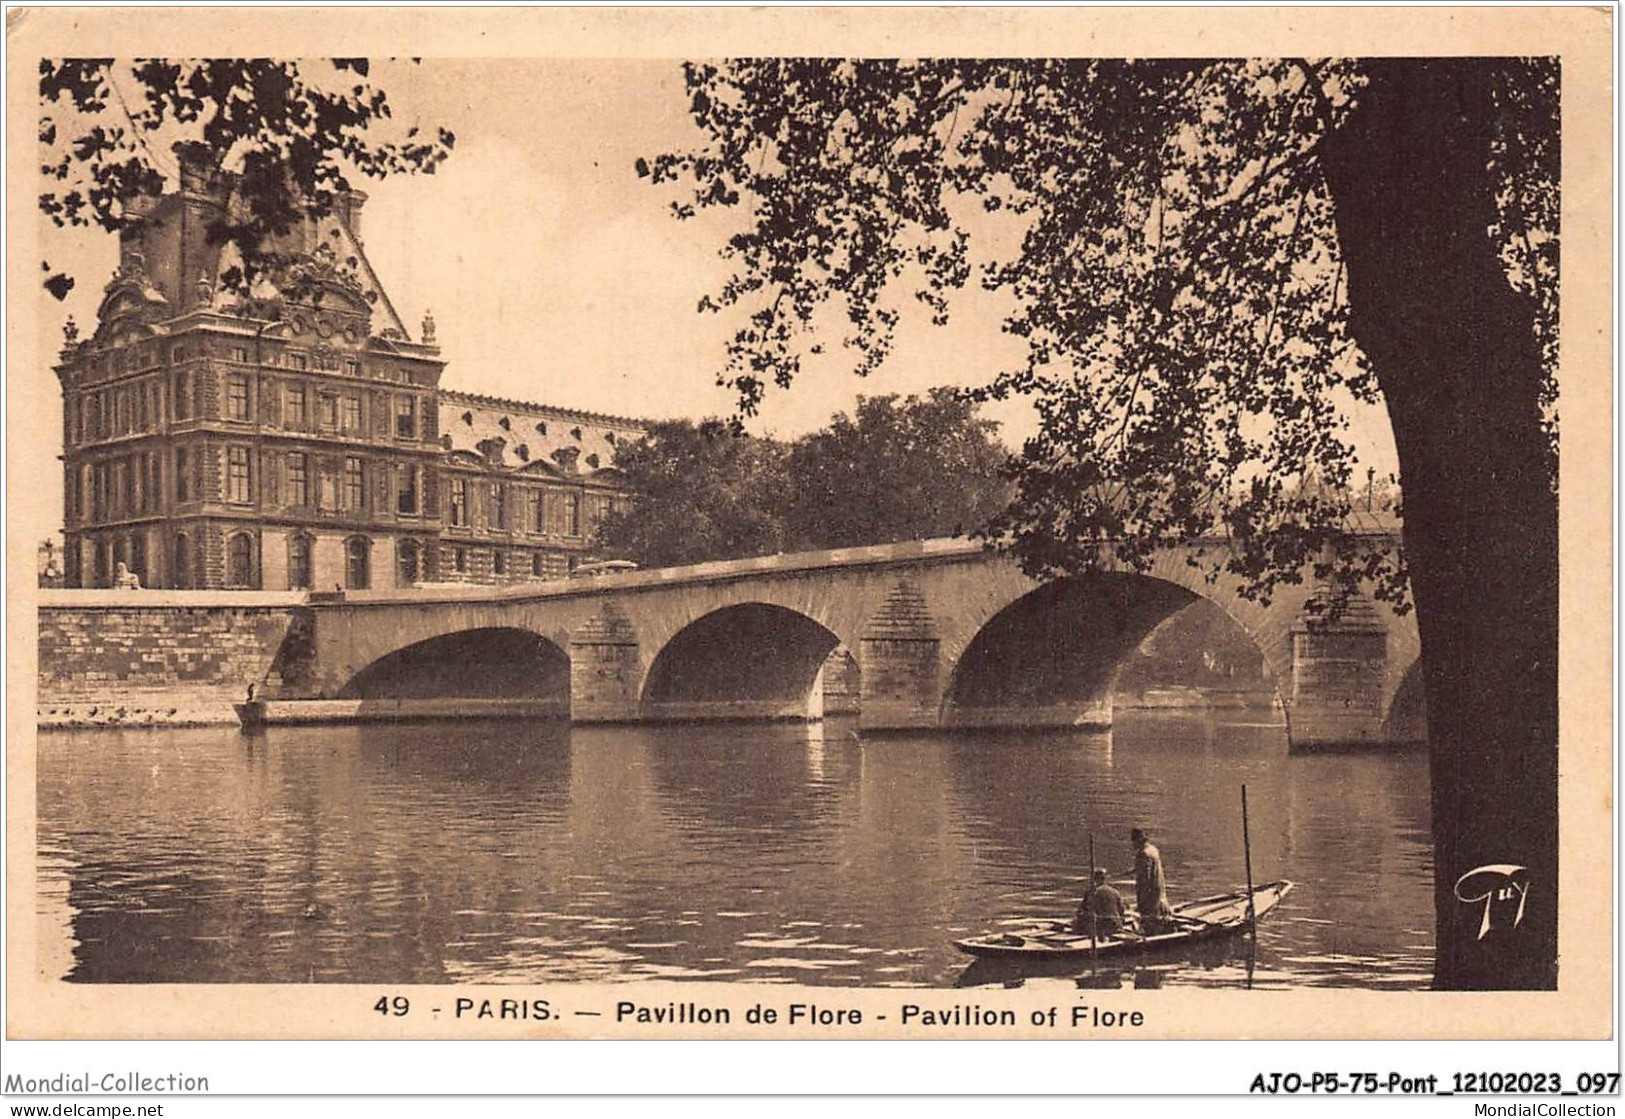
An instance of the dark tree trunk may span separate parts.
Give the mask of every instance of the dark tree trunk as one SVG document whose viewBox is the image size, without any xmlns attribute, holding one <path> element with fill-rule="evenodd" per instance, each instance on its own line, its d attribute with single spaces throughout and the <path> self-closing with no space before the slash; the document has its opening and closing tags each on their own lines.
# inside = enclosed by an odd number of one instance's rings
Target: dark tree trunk
<svg viewBox="0 0 1625 1119">
<path fill-rule="evenodd" d="M 1431 759 L 1437 949 L 1435 987 L 1448 989 L 1551 989 L 1557 975 L 1557 505 L 1547 467 L 1538 399 L 1542 372 L 1531 303 L 1511 288 L 1487 228 L 1494 214 L 1490 172 L 1491 83 L 1501 62 L 1487 60 L 1376 61 L 1349 121 L 1325 139 L 1323 164 L 1347 269 L 1351 328 L 1378 379 L 1395 432 L 1404 498 L 1404 537 L 1422 645 Z M 1462 877 L 1486 866 L 1525 868 Z"/>
</svg>

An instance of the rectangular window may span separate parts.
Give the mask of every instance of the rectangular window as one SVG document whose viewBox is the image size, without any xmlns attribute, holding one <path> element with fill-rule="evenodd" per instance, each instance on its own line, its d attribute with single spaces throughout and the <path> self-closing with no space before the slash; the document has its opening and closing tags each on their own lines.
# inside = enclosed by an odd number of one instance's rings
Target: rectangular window
<svg viewBox="0 0 1625 1119">
<path fill-rule="evenodd" d="M 458 478 L 451 480 L 448 501 L 448 521 L 451 526 L 466 526 L 468 522 L 467 515 L 468 485 L 467 480 Z"/>
<path fill-rule="evenodd" d="M 126 501 L 126 491 L 128 480 L 126 464 L 120 460 L 114 462 L 112 469 L 113 507 L 113 514 L 118 515 L 127 512 L 129 507 Z"/>
<path fill-rule="evenodd" d="M 146 431 L 150 426 L 149 399 L 144 385 L 138 385 L 135 390 L 136 394 L 137 418 L 137 430 Z"/>
<path fill-rule="evenodd" d="M 395 431 L 396 437 L 409 439 L 416 438 L 417 433 L 416 418 L 416 401 L 414 397 L 408 396 L 397 396 L 396 401 L 396 418 Z"/>
<path fill-rule="evenodd" d="M 527 515 L 527 522 L 532 532 L 541 533 L 546 531 L 545 518 L 545 508 L 540 490 L 528 490 L 527 495 L 528 510 Z"/>
<path fill-rule="evenodd" d="M 331 429 L 338 427 L 338 399 L 336 395 L 329 393 L 323 393 L 320 398 L 320 420 L 323 427 Z"/>
<path fill-rule="evenodd" d="M 362 460 L 358 457 L 346 457 L 344 465 L 344 504 L 346 509 L 354 511 L 362 509 L 364 488 Z"/>
<path fill-rule="evenodd" d="M 308 354 L 299 352 L 290 352 L 287 356 L 287 364 L 292 368 L 298 370 L 308 370 L 309 366 Z"/>
<path fill-rule="evenodd" d="M 358 432 L 361 428 L 361 400 L 359 394 L 347 393 L 342 397 L 342 430 L 346 432 Z"/>
<path fill-rule="evenodd" d="M 499 484 L 493 484 L 493 517 L 494 527 L 499 530 L 506 530 L 508 526 L 508 494 L 507 487 Z"/>
<path fill-rule="evenodd" d="M 573 537 L 581 535 L 581 498 L 579 494 L 569 493 L 564 496 L 565 510 L 565 534 Z"/>
<path fill-rule="evenodd" d="M 227 448 L 226 501 L 245 505 L 250 502 L 250 459 L 248 447 L 235 445 Z"/>
<path fill-rule="evenodd" d="M 301 452 L 293 452 L 288 455 L 288 504 L 301 507 L 310 505 L 310 491 L 307 455 Z"/>
<path fill-rule="evenodd" d="M 502 550 L 498 549 L 493 553 L 493 574 L 501 576 L 506 574 L 506 555 Z"/>
<path fill-rule="evenodd" d="M 188 452 L 183 449 L 176 449 L 174 457 L 174 477 L 175 499 L 177 503 L 183 503 L 191 500 L 190 462 Z"/>
<path fill-rule="evenodd" d="M 343 370 L 347 375 L 356 376 L 360 374 L 360 364 L 358 360 L 354 359 L 345 359 L 343 363 Z"/>
<path fill-rule="evenodd" d="M 228 418 L 237 421 L 247 421 L 249 417 L 249 390 L 247 377 L 242 375 L 233 375 L 228 378 Z"/>
<path fill-rule="evenodd" d="M 408 462 L 396 465 L 397 512 L 402 515 L 415 515 L 418 510 L 416 475 L 416 467 Z"/>
<path fill-rule="evenodd" d="M 286 391 L 286 409 L 285 426 L 296 430 L 305 428 L 308 424 L 308 411 L 307 390 L 303 384 L 290 384 Z"/>
<path fill-rule="evenodd" d="M 180 370 L 175 373 L 173 393 L 174 405 L 174 415 L 176 420 L 185 420 L 189 418 L 191 410 L 191 379 L 189 371 Z"/>
<path fill-rule="evenodd" d="M 230 359 L 236 362 L 245 363 L 249 362 L 249 352 L 247 346 L 233 346 L 230 351 Z"/>
</svg>

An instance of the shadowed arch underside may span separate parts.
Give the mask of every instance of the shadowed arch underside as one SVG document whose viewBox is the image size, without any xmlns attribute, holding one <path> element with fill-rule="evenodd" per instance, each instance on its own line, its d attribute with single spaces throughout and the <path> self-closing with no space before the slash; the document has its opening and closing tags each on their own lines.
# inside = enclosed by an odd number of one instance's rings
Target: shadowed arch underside
<svg viewBox="0 0 1625 1119">
<path fill-rule="evenodd" d="M 998 612 L 971 640 L 953 670 L 944 701 L 943 722 L 951 726 L 1055 726 L 1108 727 L 1112 720 L 1111 692 L 1123 661 L 1160 623 L 1198 599 L 1192 591 L 1165 581 L 1133 574 L 1097 573 L 1058 580 L 1027 593 Z"/>
<path fill-rule="evenodd" d="M 570 669 L 568 656 L 551 641 L 527 630 L 514 628 L 487 628 L 463 631 L 422 641 L 380 658 L 354 676 L 339 693 L 342 698 L 385 703 L 399 702 L 418 703 L 448 700 L 487 701 L 495 706 L 516 705 L 540 713 L 569 715 Z"/>
<path fill-rule="evenodd" d="M 644 718 L 663 721 L 803 719 L 822 715 L 814 685 L 826 660 L 839 643 L 835 634 L 801 613 L 775 605 L 748 603 L 711 612 L 684 627 L 660 650 L 650 667 L 642 694 L 641 711 Z"/>
<path fill-rule="evenodd" d="M 1417 659 L 1406 670 L 1389 703 L 1385 715 L 1383 729 L 1387 741 L 1395 743 L 1418 743 L 1426 741 L 1426 701 L 1424 677 L 1421 662 Z"/>
</svg>

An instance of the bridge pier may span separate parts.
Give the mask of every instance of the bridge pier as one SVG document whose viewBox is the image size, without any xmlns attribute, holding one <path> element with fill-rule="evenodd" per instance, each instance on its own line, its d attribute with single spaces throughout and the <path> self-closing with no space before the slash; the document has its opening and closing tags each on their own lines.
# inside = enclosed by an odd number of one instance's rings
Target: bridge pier
<svg viewBox="0 0 1625 1119">
<path fill-rule="evenodd" d="M 1294 752 L 1385 744 L 1389 737 L 1384 721 L 1384 683 L 1387 667 L 1387 632 L 1372 601 L 1361 594 L 1349 602 L 1341 617 L 1328 625 L 1313 624 L 1312 597 L 1292 629 L 1292 681 L 1287 703 L 1289 747 Z"/>
<path fill-rule="evenodd" d="M 937 728 L 941 720 L 941 644 L 936 625 L 921 591 L 913 581 L 905 579 L 895 585 L 865 629 L 860 642 L 860 697 L 858 717 L 860 731 L 879 732 Z"/>
<path fill-rule="evenodd" d="M 570 718 L 577 723 L 613 723 L 638 721 L 641 680 L 638 639 L 632 624 L 613 603 L 605 603 L 602 609 L 586 621 L 570 638 Z"/>
</svg>

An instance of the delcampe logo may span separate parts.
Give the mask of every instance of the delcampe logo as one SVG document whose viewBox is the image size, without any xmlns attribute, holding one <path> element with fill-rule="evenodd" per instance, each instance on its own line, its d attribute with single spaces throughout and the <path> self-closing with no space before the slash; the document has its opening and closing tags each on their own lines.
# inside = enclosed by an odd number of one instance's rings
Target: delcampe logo
<svg viewBox="0 0 1625 1119">
<path fill-rule="evenodd" d="M 1454 895 L 1462 904 L 1483 904 L 1482 917 L 1477 939 L 1483 939 L 1492 928 L 1492 911 L 1498 902 L 1517 901 L 1517 908 L 1510 927 L 1518 927 L 1524 916 L 1529 886 L 1527 867 L 1511 864 L 1491 864 L 1478 867 L 1462 875 L 1455 883 Z"/>
</svg>

